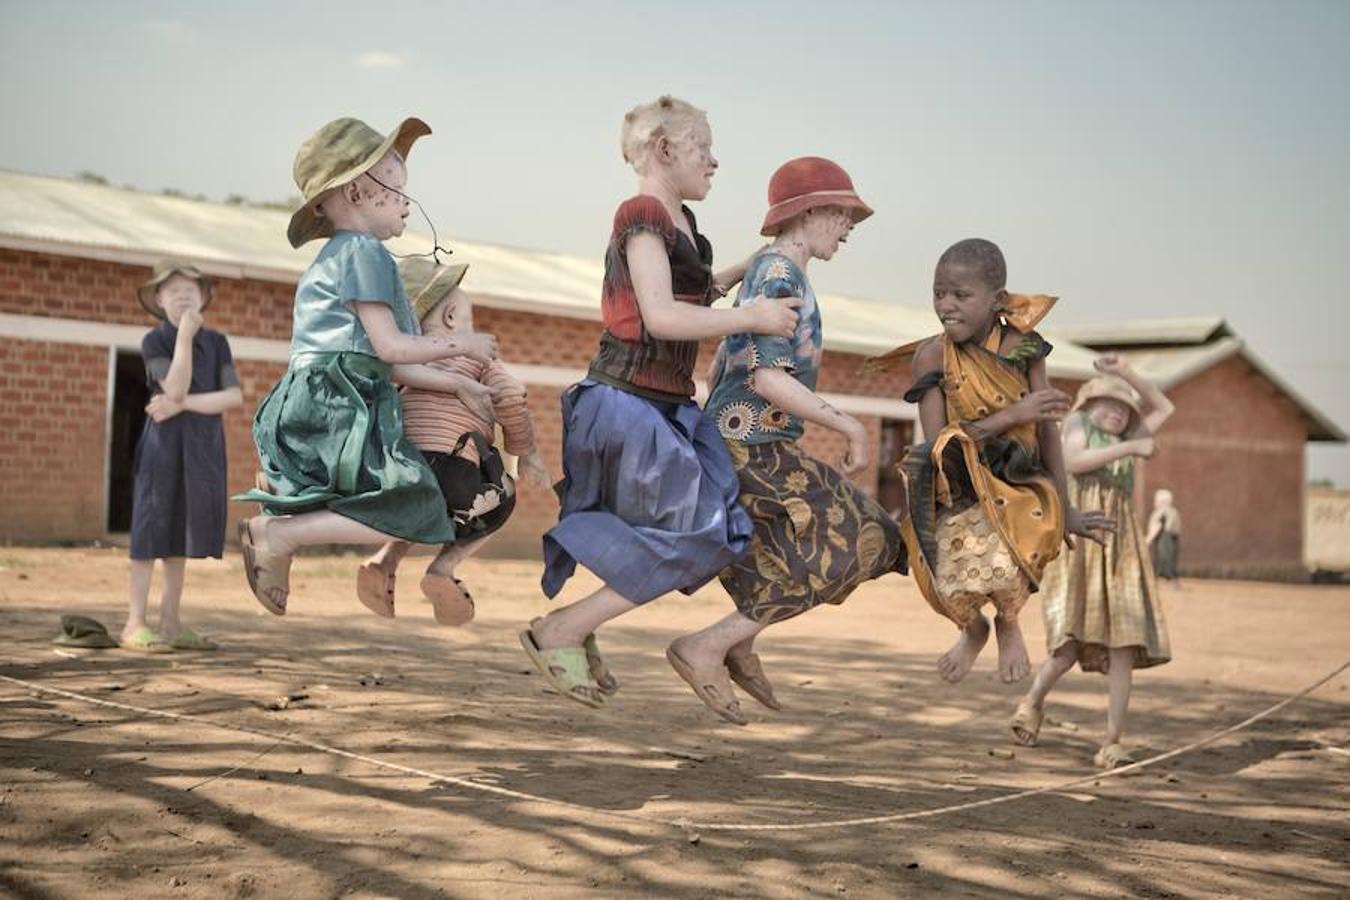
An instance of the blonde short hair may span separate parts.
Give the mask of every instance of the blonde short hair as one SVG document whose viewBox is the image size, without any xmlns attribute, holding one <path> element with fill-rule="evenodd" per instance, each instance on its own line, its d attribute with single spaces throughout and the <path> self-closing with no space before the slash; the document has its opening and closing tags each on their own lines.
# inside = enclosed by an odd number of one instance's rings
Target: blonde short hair
<svg viewBox="0 0 1350 900">
<path fill-rule="evenodd" d="M 663 95 L 655 101 L 636 106 L 625 115 L 621 132 L 621 147 L 623 159 L 630 164 L 640 173 L 644 172 L 651 150 L 659 139 L 663 137 L 674 144 L 683 141 L 700 124 L 707 125 L 706 112 L 689 103 L 669 95 Z"/>
</svg>

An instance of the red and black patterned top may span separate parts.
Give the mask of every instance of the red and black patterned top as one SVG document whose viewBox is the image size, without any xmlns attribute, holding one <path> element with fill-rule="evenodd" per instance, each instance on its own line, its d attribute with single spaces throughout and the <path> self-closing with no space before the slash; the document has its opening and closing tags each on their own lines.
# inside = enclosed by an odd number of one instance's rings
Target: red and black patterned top
<svg viewBox="0 0 1350 900">
<path fill-rule="evenodd" d="M 699 349 L 699 342 L 657 339 L 648 334 L 643 324 L 626 259 L 626 243 L 633 234 L 649 230 L 665 240 L 671 271 L 674 300 L 704 307 L 714 300 L 711 244 L 698 231 L 693 213 L 686 206 L 682 209 L 693 231 L 694 241 L 678 229 L 662 203 L 651 195 L 637 195 L 625 201 L 617 210 L 606 256 L 606 268 L 602 291 L 602 316 L 605 327 L 598 352 L 590 367 L 589 378 L 650 398 L 670 402 L 682 402 L 694 396 L 693 372 Z"/>
</svg>

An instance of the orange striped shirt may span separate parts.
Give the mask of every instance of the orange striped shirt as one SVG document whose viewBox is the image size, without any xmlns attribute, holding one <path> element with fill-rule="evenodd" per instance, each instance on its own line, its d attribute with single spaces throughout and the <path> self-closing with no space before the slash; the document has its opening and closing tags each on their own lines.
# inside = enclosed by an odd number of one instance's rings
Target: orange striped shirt
<svg viewBox="0 0 1350 900">
<path fill-rule="evenodd" d="M 418 450 L 451 453 L 461 435 L 477 430 L 491 441 L 494 434 L 493 422 L 483 420 L 470 411 L 456 394 L 405 387 L 401 393 L 405 432 Z M 523 455 L 534 449 L 534 435 L 528 412 L 525 387 L 508 372 L 499 359 L 487 365 L 466 355 L 429 363 L 433 368 L 462 375 L 489 387 L 494 393 L 493 407 L 496 423 L 501 425 L 505 441 L 504 451 L 513 455 Z M 467 442 L 461 455 L 476 463 L 478 458 L 473 442 Z"/>
</svg>

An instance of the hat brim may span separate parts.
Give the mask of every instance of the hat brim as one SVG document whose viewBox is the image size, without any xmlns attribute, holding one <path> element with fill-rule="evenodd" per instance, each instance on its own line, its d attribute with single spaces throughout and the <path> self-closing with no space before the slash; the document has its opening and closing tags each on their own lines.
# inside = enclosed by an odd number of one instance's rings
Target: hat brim
<svg viewBox="0 0 1350 900">
<path fill-rule="evenodd" d="M 287 235 L 292 247 L 297 249 L 307 242 L 319 237 L 332 237 L 334 230 L 331 221 L 322 216 L 318 208 L 332 191 L 365 173 L 377 163 L 391 150 L 396 150 L 406 162 L 412 145 L 417 139 L 432 133 L 430 128 L 422 119 L 411 117 L 404 120 L 391 135 L 360 162 L 348 170 L 328 180 L 309 201 L 292 215 L 288 226 Z"/>
<path fill-rule="evenodd" d="M 792 198 L 775 205 L 769 209 L 761 229 L 761 235 L 768 237 L 776 236 L 790 220 L 813 208 L 824 206 L 838 206 L 849 210 L 855 225 L 871 216 L 874 211 L 855 192 L 847 190 L 831 190 L 829 191 L 818 191 Z"/>
<path fill-rule="evenodd" d="M 154 274 L 151 279 L 137 289 L 137 299 L 147 312 L 159 319 L 167 319 L 163 309 L 156 299 L 159 287 L 173 275 L 178 274 L 197 282 L 203 294 L 203 300 L 201 308 L 203 312 L 208 308 L 213 298 L 213 287 L 209 278 L 196 268 L 186 266 L 176 266 Z"/>
<path fill-rule="evenodd" d="M 1104 382 L 1100 377 L 1087 381 L 1080 387 L 1072 411 L 1080 411 L 1091 401 L 1099 399 L 1111 399 L 1123 404 L 1131 411 L 1131 421 L 1123 434 L 1127 435 L 1135 431 L 1142 421 L 1142 413 L 1139 403 L 1128 389 L 1122 390 L 1114 388 Z"/>
<path fill-rule="evenodd" d="M 443 266 L 411 302 L 415 316 L 419 322 L 443 299 L 462 282 L 468 268 L 467 264 Z"/>
</svg>

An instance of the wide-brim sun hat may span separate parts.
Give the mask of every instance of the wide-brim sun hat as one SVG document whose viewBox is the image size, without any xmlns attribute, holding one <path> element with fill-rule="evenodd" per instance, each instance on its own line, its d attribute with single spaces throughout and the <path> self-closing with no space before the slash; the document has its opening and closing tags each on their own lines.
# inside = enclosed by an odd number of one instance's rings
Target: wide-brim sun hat
<svg viewBox="0 0 1350 900">
<path fill-rule="evenodd" d="M 173 275 L 180 274 L 197 282 L 203 295 L 201 310 L 205 311 L 213 297 L 212 285 L 208 277 L 194 265 L 176 260 L 163 260 L 155 265 L 151 278 L 137 289 L 137 297 L 143 308 L 157 318 L 166 319 L 164 311 L 156 298 L 159 287 Z"/>
<path fill-rule="evenodd" d="M 1078 391 L 1073 410 L 1080 410 L 1093 400 L 1100 399 L 1112 399 L 1120 402 L 1127 406 L 1131 413 L 1131 420 L 1124 433 L 1129 434 L 1137 427 L 1142 418 L 1139 397 L 1132 387 L 1119 377 L 1110 375 L 1099 375 L 1084 383 Z"/>
<path fill-rule="evenodd" d="M 830 160 L 820 157 L 808 156 L 791 160 L 778 168 L 771 177 L 768 189 L 769 206 L 761 231 L 763 236 L 775 236 L 788 221 L 812 208 L 822 206 L 835 206 L 848 209 L 855 225 L 872 215 L 874 211 L 857 195 L 850 177 L 842 167 Z"/>
<path fill-rule="evenodd" d="M 406 161 L 412 145 L 418 138 L 431 134 L 430 126 L 417 117 L 404 119 L 387 138 L 359 119 L 347 117 L 329 122 L 302 144 L 296 156 L 292 172 L 306 203 L 292 215 L 287 233 L 291 245 L 296 248 L 315 238 L 333 236 L 333 224 L 320 213 L 318 206 L 331 191 L 367 172 L 391 150 L 396 150 Z"/>
<path fill-rule="evenodd" d="M 425 257 L 409 257 L 399 261 L 398 266 L 405 290 L 416 317 L 419 322 L 462 281 L 468 268 L 468 264 L 441 265 Z"/>
</svg>

